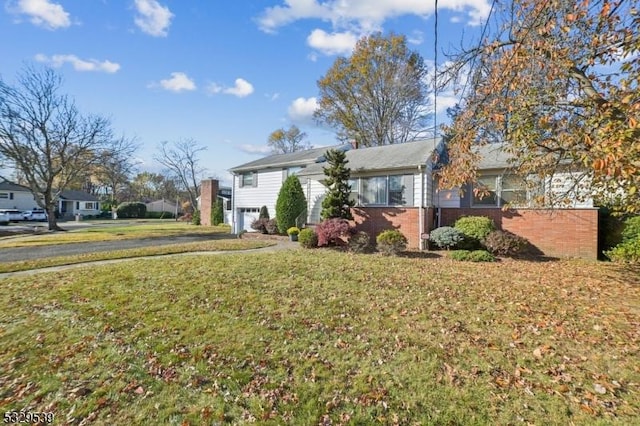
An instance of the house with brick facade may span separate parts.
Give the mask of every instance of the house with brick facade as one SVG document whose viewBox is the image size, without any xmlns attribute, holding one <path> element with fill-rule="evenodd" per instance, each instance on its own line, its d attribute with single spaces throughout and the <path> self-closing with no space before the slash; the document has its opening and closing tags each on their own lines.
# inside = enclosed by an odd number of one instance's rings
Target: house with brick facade
<svg viewBox="0 0 640 426">
<path fill-rule="evenodd" d="M 496 143 L 478 148 L 481 160 L 478 166 L 478 185 L 482 186 L 481 196 L 471 185 L 456 190 L 443 190 L 438 187 L 438 169 L 446 156 L 443 141 L 430 139 L 401 144 L 356 149 L 348 145 L 343 145 L 269 156 L 233 168 L 232 231 L 251 230 L 250 223 L 258 217 L 261 205 L 267 206 L 271 217 L 275 217 L 275 205 L 281 185 L 288 175 L 295 173 L 299 178 L 307 200 L 306 223 L 312 226 L 320 221 L 321 204 L 327 190 L 323 185 L 325 161 L 323 154 L 329 148 L 345 150 L 351 174 L 354 226 L 374 237 L 385 229 L 398 229 L 407 237 L 409 248 L 427 249 L 429 231 L 439 226 L 452 225 L 458 217 L 466 215 L 490 216 L 499 228 L 525 237 L 544 254 L 552 256 L 597 259 L 597 238 L 598 212 L 588 194 L 583 192 L 571 181 L 577 177 L 571 170 L 549 177 L 534 188 L 509 172 L 509 159 Z M 552 208 L 540 208 L 537 201 L 563 198 L 563 203 Z"/>
</svg>

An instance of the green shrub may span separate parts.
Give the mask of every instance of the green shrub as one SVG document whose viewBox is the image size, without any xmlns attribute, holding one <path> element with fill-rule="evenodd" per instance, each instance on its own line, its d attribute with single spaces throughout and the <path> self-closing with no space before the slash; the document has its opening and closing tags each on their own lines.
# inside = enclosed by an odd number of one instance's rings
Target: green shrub
<svg viewBox="0 0 640 426">
<path fill-rule="evenodd" d="M 471 251 L 467 250 L 456 250 L 451 252 L 451 258 L 455 260 L 461 261 L 482 262 L 491 262 L 495 261 L 495 257 L 492 254 L 485 250 L 475 250 Z"/>
<path fill-rule="evenodd" d="M 467 261 L 469 257 L 470 251 L 468 250 L 453 250 L 455 251 L 451 251 L 450 256 L 452 259 L 460 261 Z"/>
<path fill-rule="evenodd" d="M 224 201 L 218 198 L 214 204 L 213 204 L 211 212 L 211 223 L 214 227 L 224 223 Z"/>
<path fill-rule="evenodd" d="M 279 192 L 276 204 L 276 216 L 279 233 L 284 234 L 289 227 L 296 226 L 296 219 L 303 213 L 306 208 L 306 200 L 299 180 L 297 176 L 291 174 L 284 182 Z"/>
<path fill-rule="evenodd" d="M 300 231 L 300 229 L 299 228 L 294 226 L 295 227 L 289 227 L 291 228 L 287 229 L 287 235 L 299 235 Z"/>
<path fill-rule="evenodd" d="M 307 248 L 314 248 L 318 246 L 318 236 L 314 230 L 310 228 L 306 228 L 301 230 L 298 236 L 298 240 L 302 247 Z"/>
<path fill-rule="evenodd" d="M 128 202 L 126 203 L 121 203 L 118 207 L 117 212 L 118 218 L 145 218 L 147 209 L 145 203 L 133 202 Z"/>
<path fill-rule="evenodd" d="M 193 214 L 192 213 L 191 223 L 194 225 L 201 225 L 201 214 L 200 210 L 195 210 Z"/>
<path fill-rule="evenodd" d="M 495 255 L 502 256 L 511 256 L 511 257 L 519 255 L 524 251 L 528 243 L 528 241 L 524 238 L 507 231 L 497 230 L 489 233 L 484 240 L 483 244 L 489 252 Z"/>
<path fill-rule="evenodd" d="M 430 241 L 431 241 L 441 248 L 449 250 L 457 246 L 464 241 L 464 235 L 461 231 L 457 229 L 452 227 L 444 226 L 445 227 L 436 228 L 430 232 Z"/>
<path fill-rule="evenodd" d="M 406 250 L 407 240 L 405 236 L 398 230 L 392 229 L 394 230 L 386 230 L 381 232 L 376 238 L 377 247 L 378 251 L 385 255 L 396 255 L 405 250 Z"/>
<path fill-rule="evenodd" d="M 463 233 L 467 239 L 461 243 L 470 248 L 479 247 L 484 239 L 491 231 L 495 230 L 495 226 L 491 218 L 484 216 L 463 216 L 456 220 L 454 227 Z"/>
<path fill-rule="evenodd" d="M 640 263 L 640 235 L 635 238 L 626 240 L 619 244 L 611 250 L 605 252 L 605 255 L 610 259 L 615 262 L 624 263 Z"/>
<path fill-rule="evenodd" d="M 622 239 L 624 243 L 626 241 L 640 239 L 640 216 L 635 216 L 630 218 L 629 218 L 624 221 L 624 227 L 622 231 Z"/>
<path fill-rule="evenodd" d="M 469 261 L 476 262 L 491 262 L 495 261 L 495 257 L 492 254 L 485 250 L 473 250 L 475 251 L 471 251 L 469 257 Z"/>
<path fill-rule="evenodd" d="M 370 235 L 363 231 L 359 231 L 350 237 L 348 245 L 349 251 L 356 253 L 366 253 L 372 251 L 371 240 Z"/>
<path fill-rule="evenodd" d="M 260 209 L 259 215 L 259 219 L 270 219 L 269 213 L 267 207 L 263 205 Z"/>
</svg>

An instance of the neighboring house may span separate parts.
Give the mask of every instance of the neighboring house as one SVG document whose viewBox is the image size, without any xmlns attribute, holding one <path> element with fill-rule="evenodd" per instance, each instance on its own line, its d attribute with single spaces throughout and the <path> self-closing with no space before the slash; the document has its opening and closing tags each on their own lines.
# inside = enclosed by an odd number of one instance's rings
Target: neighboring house
<svg viewBox="0 0 640 426">
<path fill-rule="evenodd" d="M 76 217 L 76 215 L 85 216 L 94 216 L 100 214 L 100 204 L 98 198 L 86 192 L 74 190 L 66 190 L 61 192 L 59 197 L 57 210 L 62 218 Z"/>
<path fill-rule="evenodd" d="M 442 164 L 437 161 L 447 157 L 441 140 L 424 140 L 409 143 L 357 149 L 350 149 L 349 145 L 336 147 L 346 151 L 347 165 L 351 170 L 352 197 L 356 203 L 353 213 L 356 229 L 368 232 L 373 238 L 384 229 L 398 229 L 407 237 L 410 248 L 426 248 L 428 232 L 438 226 L 452 225 L 458 217 L 465 215 L 480 215 L 492 217 L 498 228 L 523 236 L 546 255 L 592 258 L 597 258 L 597 231 L 598 213 L 586 193 L 577 194 L 565 191 L 569 180 L 574 177 L 573 172 L 559 173 L 543 181 L 534 189 L 509 173 L 508 158 L 497 144 L 480 147 L 479 180 L 485 197 L 475 196 L 471 185 L 456 191 L 438 189 L 438 169 Z M 335 147 L 326 147 L 307 151 L 269 156 L 231 169 L 234 175 L 233 216 L 232 223 L 233 231 L 251 230 L 250 224 L 258 216 L 261 205 L 267 206 L 271 217 L 275 217 L 275 204 L 282 182 L 292 172 L 299 176 L 307 201 L 306 224 L 317 224 L 320 219 L 321 205 L 327 189 L 323 186 L 324 151 Z M 534 200 L 549 200 L 561 194 L 564 200 L 563 206 L 552 209 L 535 207 Z"/>
<path fill-rule="evenodd" d="M 217 190 L 217 199 L 223 202 L 223 206 L 224 224 L 230 225 L 232 220 L 232 209 L 231 205 L 232 201 L 232 188 L 225 186 L 219 186 Z M 197 205 L 198 209 L 202 212 L 202 195 L 197 197 Z M 216 188 L 219 182 L 214 179 L 209 179 L 205 181 L 211 182 L 216 181 Z M 211 198 L 207 198 L 208 200 Z"/>
<path fill-rule="evenodd" d="M 183 212 L 182 208 L 177 204 L 173 201 L 165 200 L 164 198 L 162 199 L 153 201 L 145 203 L 147 212 L 165 212 L 170 213 L 177 216 Z"/>
<path fill-rule="evenodd" d="M 57 207 L 58 212 L 60 212 L 61 217 L 73 217 L 77 214 L 85 216 L 94 215 L 98 215 L 100 211 L 99 201 L 97 197 L 82 191 L 66 190 L 60 194 Z M 15 209 L 24 211 L 39 208 L 34 195 L 28 187 L 16 184 L 0 177 L 0 209 Z"/>
<path fill-rule="evenodd" d="M 23 211 L 32 209 L 37 206 L 34 196 L 29 188 L 12 182 L 0 177 L 0 209 L 14 209 Z"/>
</svg>

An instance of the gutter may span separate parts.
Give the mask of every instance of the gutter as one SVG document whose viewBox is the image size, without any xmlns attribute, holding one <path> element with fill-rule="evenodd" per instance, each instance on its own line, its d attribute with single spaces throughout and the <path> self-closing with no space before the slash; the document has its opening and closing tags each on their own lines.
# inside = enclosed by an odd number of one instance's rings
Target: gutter
<svg viewBox="0 0 640 426">
<path fill-rule="evenodd" d="M 422 170 L 422 165 L 418 165 L 418 171 L 420 172 L 421 190 L 420 202 L 419 211 L 419 233 L 418 237 L 419 245 L 419 250 L 424 250 L 424 243 L 422 239 L 422 236 L 424 232 L 424 212 L 425 190 L 425 184 L 424 173 Z"/>
</svg>

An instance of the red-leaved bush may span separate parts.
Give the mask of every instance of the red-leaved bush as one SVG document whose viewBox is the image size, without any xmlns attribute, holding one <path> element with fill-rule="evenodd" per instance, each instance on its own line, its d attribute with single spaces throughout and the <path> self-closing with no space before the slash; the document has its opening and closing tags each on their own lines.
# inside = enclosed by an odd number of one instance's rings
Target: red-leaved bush
<svg viewBox="0 0 640 426">
<path fill-rule="evenodd" d="M 316 228 L 316 232 L 318 236 L 318 246 L 339 245 L 343 243 L 342 237 L 348 237 L 351 233 L 351 228 L 348 221 L 344 219 L 333 218 L 322 221 Z"/>
</svg>

